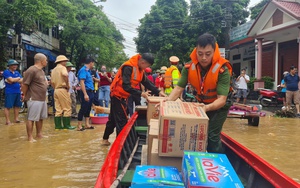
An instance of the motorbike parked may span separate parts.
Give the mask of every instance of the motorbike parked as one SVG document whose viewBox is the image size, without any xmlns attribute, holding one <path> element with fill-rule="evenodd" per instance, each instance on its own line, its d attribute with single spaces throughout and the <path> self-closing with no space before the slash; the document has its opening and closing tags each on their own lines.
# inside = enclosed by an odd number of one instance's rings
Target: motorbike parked
<svg viewBox="0 0 300 188">
<path fill-rule="evenodd" d="M 258 92 L 260 93 L 259 99 L 260 103 L 263 107 L 274 106 L 282 105 L 283 103 L 283 97 L 280 96 L 280 92 L 275 90 L 266 89 L 262 89 Z"/>
</svg>

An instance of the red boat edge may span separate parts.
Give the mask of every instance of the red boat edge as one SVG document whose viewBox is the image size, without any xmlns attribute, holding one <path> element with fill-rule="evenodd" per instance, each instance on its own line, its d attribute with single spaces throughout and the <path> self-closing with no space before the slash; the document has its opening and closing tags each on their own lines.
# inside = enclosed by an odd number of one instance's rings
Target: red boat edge
<svg viewBox="0 0 300 188">
<path fill-rule="evenodd" d="M 224 133 L 222 133 L 221 136 L 222 143 L 224 144 L 225 148 L 230 150 L 236 155 L 244 161 L 259 174 L 266 180 L 275 187 L 280 187 L 299 188 L 300 185 L 291 178 L 286 175 L 257 155 Z M 117 177 L 119 160 L 121 155 L 121 152 L 127 137 L 128 136 L 138 117 L 138 112 L 135 112 L 119 135 L 118 136 L 112 145 L 109 152 L 106 157 L 105 161 L 100 171 L 94 187 L 97 188 L 110 187 Z"/>
<path fill-rule="evenodd" d="M 245 161 L 263 177 L 269 181 L 274 187 L 280 187 L 299 188 L 300 186 L 300 185 L 291 178 L 286 175 L 273 166 L 263 159 L 230 137 L 224 133 L 222 131 L 221 136 L 222 143 L 232 150 L 232 151 Z"/>
</svg>

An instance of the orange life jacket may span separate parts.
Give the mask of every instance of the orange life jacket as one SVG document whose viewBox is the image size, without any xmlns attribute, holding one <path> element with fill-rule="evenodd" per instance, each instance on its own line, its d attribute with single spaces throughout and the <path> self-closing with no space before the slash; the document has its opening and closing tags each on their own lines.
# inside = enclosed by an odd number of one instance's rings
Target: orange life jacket
<svg viewBox="0 0 300 188">
<path fill-rule="evenodd" d="M 142 55 L 138 54 L 132 57 L 121 66 L 114 79 L 110 87 L 110 95 L 113 96 L 127 99 L 130 95 L 131 94 L 127 92 L 123 89 L 122 84 L 123 84 L 122 75 L 122 70 L 124 66 L 131 66 L 133 70 L 132 71 L 131 78 L 130 83 L 131 81 L 131 86 L 132 88 L 136 88 L 140 83 L 142 80 L 144 74 L 144 70 L 140 70 L 138 66 L 138 60 L 142 57 L 140 56 Z"/>
<path fill-rule="evenodd" d="M 166 70 L 164 80 L 165 80 L 164 87 L 166 88 L 170 88 L 170 87 L 174 88 L 173 81 L 172 72 L 175 70 L 177 70 L 179 69 L 175 66 L 171 66 Z M 176 79 L 177 79 L 177 82 L 181 76 L 180 72 L 178 71 L 178 75 L 179 74 Z"/>
<path fill-rule="evenodd" d="M 198 64 L 197 53 L 196 47 L 190 55 L 191 60 L 192 62 L 184 66 L 187 68 L 188 72 L 188 82 L 195 88 L 197 92 L 197 96 L 196 97 L 198 101 L 207 104 L 207 103 L 211 103 L 217 99 L 217 88 L 218 78 L 219 74 L 222 74 L 225 70 L 223 66 L 226 65 L 230 73 L 231 76 L 232 72 L 232 67 L 228 60 L 225 59 L 220 56 L 219 48 L 217 43 L 212 61 L 212 64 L 209 70 L 206 74 L 207 75 L 201 75 L 201 67 L 199 63 Z"/>
</svg>

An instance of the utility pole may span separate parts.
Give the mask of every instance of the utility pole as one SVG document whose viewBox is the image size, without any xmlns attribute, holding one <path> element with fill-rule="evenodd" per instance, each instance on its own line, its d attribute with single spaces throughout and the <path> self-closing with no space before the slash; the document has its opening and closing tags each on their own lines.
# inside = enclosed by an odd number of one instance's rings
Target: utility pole
<svg viewBox="0 0 300 188">
<path fill-rule="evenodd" d="M 238 2 L 240 1 L 238 0 L 213 0 L 217 3 L 223 3 L 227 6 L 226 7 L 224 15 L 224 20 L 222 22 L 222 26 L 225 27 L 225 31 L 224 35 L 225 41 L 225 48 L 226 58 L 229 59 L 230 45 L 230 38 L 229 34 L 232 26 L 232 7 L 233 3 Z"/>
</svg>

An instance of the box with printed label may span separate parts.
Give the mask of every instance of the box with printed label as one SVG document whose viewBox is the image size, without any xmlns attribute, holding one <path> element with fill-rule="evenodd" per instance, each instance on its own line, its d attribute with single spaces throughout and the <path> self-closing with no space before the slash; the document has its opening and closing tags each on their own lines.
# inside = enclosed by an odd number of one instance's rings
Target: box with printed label
<svg viewBox="0 0 300 188">
<path fill-rule="evenodd" d="M 159 113 L 158 108 L 157 110 L 155 106 L 161 102 L 163 100 L 167 98 L 163 97 L 148 97 L 147 118 L 147 123 L 149 126 L 150 120 L 151 119 L 159 119 Z"/>
<path fill-rule="evenodd" d="M 200 152 L 195 152 L 185 151 L 184 154 L 182 164 L 182 170 L 183 178 L 185 183 L 185 187 L 192 188 L 209 187 L 220 188 L 218 187 L 242 188 L 244 187 L 237 175 L 230 162 L 225 154 L 210 153 Z"/>
<path fill-rule="evenodd" d="M 180 171 L 181 171 L 182 165 L 182 157 L 162 157 L 158 155 L 158 139 L 156 138 L 157 139 L 153 139 L 151 152 L 147 154 L 151 157 L 149 157 L 148 165 L 163 166 L 171 166 L 175 167 Z"/>
<path fill-rule="evenodd" d="M 135 172 L 132 180 L 131 187 L 134 188 L 140 188 L 140 187 L 144 188 L 157 187 L 178 188 L 184 188 L 184 186 L 181 175 L 177 169 L 173 167 L 153 166 L 143 166 L 139 165 L 141 166 L 136 166 Z"/>
<path fill-rule="evenodd" d="M 159 145 L 159 156 L 182 157 L 184 150 L 195 151 L 206 151 L 206 150 L 208 123 L 209 118 L 207 116 L 202 107 L 195 103 L 180 102 L 172 101 L 168 101 L 164 102 L 161 102 L 160 107 Z"/>
<path fill-rule="evenodd" d="M 158 119 L 151 119 L 149 124 L 148 133 L 148 138 L 147 142 L 148 146 L 148 162 L 149 164 L 149 160 L 152 147 L 152 143 L 154 138 L 158 138 L 159 132 L 159 126 Z"/>
</svg>

